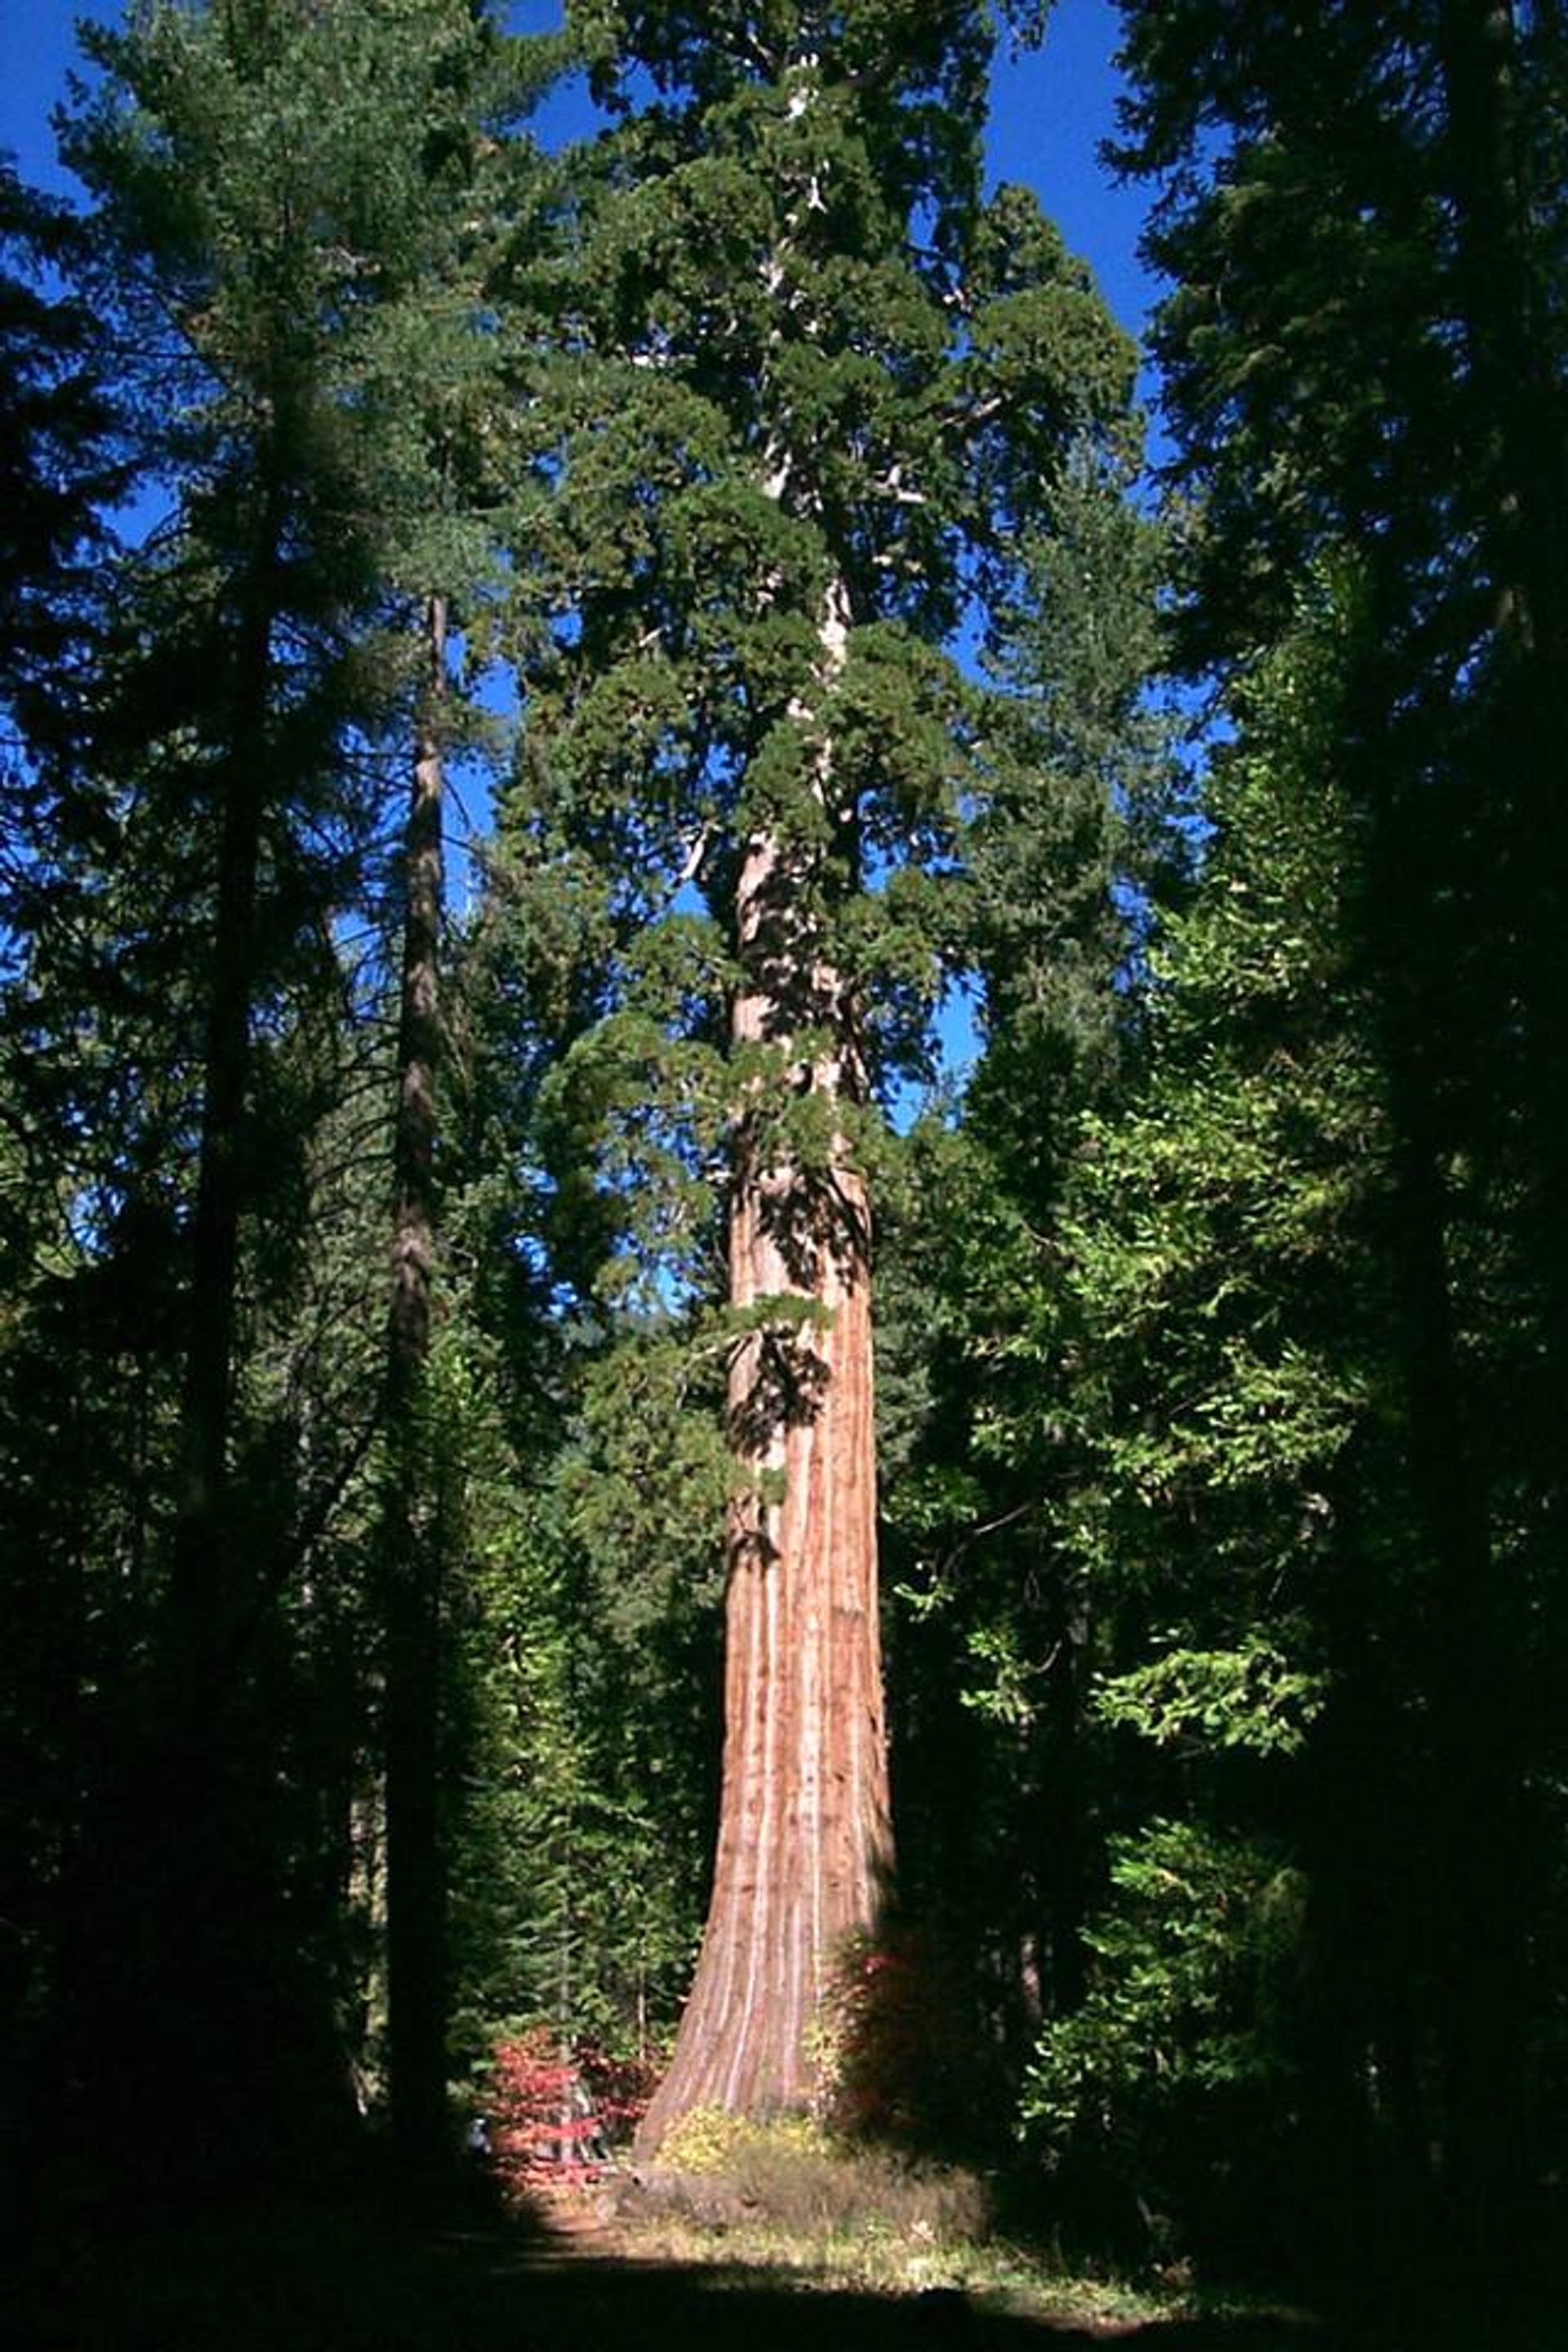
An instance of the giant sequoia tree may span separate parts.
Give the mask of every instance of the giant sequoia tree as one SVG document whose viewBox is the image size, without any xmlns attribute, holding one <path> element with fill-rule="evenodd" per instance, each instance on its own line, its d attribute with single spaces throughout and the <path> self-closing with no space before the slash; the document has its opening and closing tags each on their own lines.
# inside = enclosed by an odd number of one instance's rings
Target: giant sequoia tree
<svg viewBox="0 0 1568 2352">
<path fill-rule="evenodd" d="M 626 1168 L 663 1152 L 665 1227 L 642 1271 L 646 1313 L 701 1284 L 713 1213 L 722 1214 L 730 1447 L 726 1728 L 721 1823 L 709 1927 L 672 2068 L 647 2119 L 647 2143 L 684 2109 L 798 2105 L 811 2089 L 810 2025 L 837 1947 L 878 1918 L 890 1864 L 878 1624 L 870 1333 L 871 1166 L 879 1086 L 918 1062 L 936 982 L 931 881 L 952 855 L 961 794 L 985 772 L 984 718 L 945 647 L 970 607 L 1010 575 L 1024 499 L 1125 405 L 1129 352 L 1053 233 L 1016 189 L 980 205 L 978 138 L 993 27 L 984 9 L 907 5 L 731 9 L 585 6 L 578 14 L 601 100 L 623 119 L 594 157 L 562 338 L 580 356 L 555 375 L 550 499 L 522 554 L 570 615 L 531 662 L 531 778 L 511 806 L 511 851 L 557 893 L 569 873 L 602 909 L 612 956 L 609 1016 L 564 1073 L 563 1093 L 594 1102 Z"/>
</svg>

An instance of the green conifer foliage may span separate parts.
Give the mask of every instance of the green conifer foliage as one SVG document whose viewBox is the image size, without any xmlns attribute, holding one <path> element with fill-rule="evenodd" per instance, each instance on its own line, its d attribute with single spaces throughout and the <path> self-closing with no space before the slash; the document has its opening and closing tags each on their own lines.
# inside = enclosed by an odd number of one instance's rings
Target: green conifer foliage
<svg viewBox="0 0 1568 2352">
<path fill-rule="evenodd" d="M 61 982 L 41 1025 L 58 1023 L 74 988 L 110 1052 L 134 1039 L 110 1086 L 100 1068 L 90 1132 L 105 1202 L 90 1252 L 110 1241 L 123 1203 L 155 1213 L 184 1357 L 177 1414 L 159 1393 L 152 1490 L 145 1647 L 122 1701 L 114 1780 L 91 1835 L 140 1859 L 101 1880 L 94 1960 L 119 1988 L 112 2026 L 126 2102 L 156 2116 L 145 2170 L 239 2172 L 347 2116 L 347 1958 L 340 1927 L 366 1622 L 322 1566 L 350 1559 L 333 1515 L 358 1493 L 372 1408 L 366 1356 L 331 1322 L 384 1250 L 384 1238 L 357 1286 L 317 1224 L 318 1267 L 304 1237 L 325 1209 L 366 1243 L 363 1192 L 342 1176 L 340 1154 L 387 1147 L 391 1101 L 363 1118 L 379 982 L 362 937 L 377 927 L 384 751 L 399 743 L 407 772 L 418 666 L 407 621 L 430 593 L 468 593 L 483 570 L 468 495 L 485 435 L 479 383 L 495 325 L 476 290 L 485 224 L 463 200 L 479 157 L 531 86 L 481 11 L 265 1 L 252 7 L 153 5 L 90 43 L 103 79 L 76 99 L 66 149 L 94 200 L 88 286 L 112 337 L 146 491 L 165 505 L 160 526 L 121 570 L 75 791 L 95 814 L 39 866 L 34 958 Z M 148 1932 L 125 1934 L 111 1894 L 133 1884 Z M 69 1070 L 69 1029 L 54 1028 L 44 1067 Z M 415 349 L 427 369 L 417 400 L 406 382 Z M 107 984 L 119 961 L 137 994 Z"/>
<path fill-rule="evenodd" d="M 1439 1825 L 1442 2115 L 1436 2170 L 1460 2240 L 1505 2243 L 1524 2202 L 1522 2166 L 1545 2114 L 1532 2059 L 1549 2014 L 1538 1997 L 1558 1936 L 1536 1899 L 1555 1837 L 1546 1725 L 1561 1718 L 1561 1665 L 1542 1631 L 1563 1608 L 1563 1397 L 1568 1396 L 1565 1169 L 1561 769 L 1568 639 L 1561 554 L 1568 495 L 1563 405 L 1562 12 L 1471 0 L 1381 10 L 1286 5 L 1265 13 L 1199 0 L 1176 8 L 1128 7 L 1126 159 L 1161 184 L 1150 249 L 1176 282 L 1155 331 L 1194 521 L 1187 639 L 1194 659 L 1246 664 L 1282 640 L 1311 562 L 1352 547 L 1369 620 L 1357 638 L 1332 761 L 1352 804 L 1376 1054 L 1394 1135 L 1388 1234 L 1411 1509 L 1427 1573 L 1423 1626 L 1410 1629 L 1410 1674 L 1430 1712 L 1428 1814 Z"/>
<path fill-rule="evenodd" d="M 1111 1832 L 1106 1907 L 1087 1923 L 1081 1996 L 1047 2021 L 1025 2100 L 1025 2117 L 1065 2161 L 1067 2192 L 1144 2200 L 1179 2231 L 1231 2229 L 1264 2243 L 1272 2198 L 1305 2197 L 1316 2126 L 1347 2176 L 1370 2162 L 1371 2118 L 1352 2125 L 1345 2052 L 1310 2046 L 1310 1970 L 1340 1969 L 1369 1984 L 1388 1956 L 1346 1946 L 1329 1958 L 1327 1922 L 1367 1864 L 1348 1835 L 1319 1883 L 1321 1812 L 1343 1803 L 1344 1736 L 1377 1712 L 1385 1643 L 1403 1609 L 1409 1563 L 1370 1535 L 1362 1496 L 1381 1492 L 1395 1527 L 1408 1500 L 1399 1454 L 1373 1405 L 1392 1377 L 1389 1287 L 1375 1240 L 1391 1186 L 1390 1135 L 1360 953 L 1353 814 L 1331 766 L 1355 600 L 1327 586 L 1298 631 L 1236 698 L 1239 740 L 1215 756 L 1205 804 L 1213 824 L 1191 907 L 1167 917 L 1155 954 L 1144 1072 L 1128 1101 L 1089 1122 L 1059 1235 L 1060 1276 L 1045 1323 L 1058 1352 L 1058 1407 L 1071 1465 L 1054 1512 L 1057 1540 L 1091 1612 L 1084 1728 L 1095 1741 L 1102 1830 Z M 1255 2154 L 1247 2196 L 1226 2184 L 1230 2147 L 1244 2141 Z M 1405 2016 L 1380 2010 L 1375 2033 L 1418 2031 L 1415 1979 Z M 1375 2063 L 1390 2083 L 1407 2072 L 1408 2047 L 1392 2041 Z M 1405 1899 L 1422 1899 L 1405 1817 Z"/>
<path fill-rule="evenodd" d="M 950 895 L 951 953 L 971 975 L 984 1048 L 958 1104 L 940 1103 L 919 1122 L 885 1183 L 881 1287 L 889 1556 L 897 1580 L 894 1751 L 907 1902 L 950 1942 L 982 2021 L 974 2116 L 994 2129 L 1011 2111 L 1041 2015 L 1072 2006 L 1083 1990 L 1082 1928 L 1096 1867 L 1099 1743 L 1084 1709 L 1097 1607 L 1083 1564 L 1064 1546 L 1061 1510 L 1078 1468 L 1068 1400 L 1079 1371 L 1075 1342 L 1061 1312 L 1068 1256 L 1063 1230 L 1089 1112 L 1110 1114 L 1139 1060 L 1142 934 L 1177 846 L 1168 822 L 1182 802 L 1169 718 L 1154 697 L 1163 536 L 1128 499 L 1131 436 L 1122 446 L 1079 450 L 1024 533 L 1018 575 L 993 615 L 984 783 L 966 826 L 963 887 Z"/>
</svg>

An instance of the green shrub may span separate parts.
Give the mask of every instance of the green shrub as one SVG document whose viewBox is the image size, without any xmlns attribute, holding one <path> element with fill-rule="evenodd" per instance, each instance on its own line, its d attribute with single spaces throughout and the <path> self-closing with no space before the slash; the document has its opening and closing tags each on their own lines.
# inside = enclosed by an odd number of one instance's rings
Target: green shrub
<svg viewBox="0 0 1568 2352">
<path fill-rule="evenodd" d="M 1289 2119 L 1293 2060 L 1281 2019 L 1289 2004 L 1281 1998 L 1300 1966 L 1305 1895 L 1302 1878 L 1267 1846 L 1189 1823 L 1160 1820 L 1113 1845 L 1110 1899 L 1087 1937 L 1092 1958 L 1088 1996 L 1075 2011 L 1048 2021 L 1040 2036 L 1020 2107 L 1023 2134 L 1061 2179 L 1121 2186 L 1142 2213 L 1152 2252 L 1171 2234 L 1163 2210 L 1195 2211 L 1226 2185 L 1238 2145 L 1253 2150 L 1256 2189 L 1270 2144 Z"/>
</svg>

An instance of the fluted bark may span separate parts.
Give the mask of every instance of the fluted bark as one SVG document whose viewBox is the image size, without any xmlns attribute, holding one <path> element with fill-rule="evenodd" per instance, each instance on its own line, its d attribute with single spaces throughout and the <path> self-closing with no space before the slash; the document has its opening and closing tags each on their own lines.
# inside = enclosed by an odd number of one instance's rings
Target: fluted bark
<svg viewBox="0 0 1568 2352">
<path fill-rule="evenodd" d="M 714 1884 L 700 1962 L 671 2065 L 639 2134 L 638 2154 L 650 2157 L 677 2116 L 708 2105 L 750 2115 L 808 2105 L 815 2089 L 814 2028 L 836 1955 L 854 1933 L 874 1927 L 891 1862 L 878 1597 L 868 1197 L 839 1119 L 825 1164 L 805 1165 L 759 1108 L 737 1122 L 730 1229 L 730 1299 L 741 1327 L 730 1369 L 728 1412 L 739 1487 L 729 1512 L 724 1753 Z M 861 1091 L 853 1004 L 808 916 L 813 856 L 761 833 L 746 842 L 736 894 L 737 940 L 747 979 L 731 1009 L 735 1047 L 784 1046 L 783 1082 L 795 1094 L 822 1093 L 839 1110 Z M 847 618 L 843 595 L 830 596 L 821 631 L 821 685 L 830 684 L 844 658 Z M 815 789 L 826 808 L 834 805 L 831 746 L 818 750 Z M 795 1037 L 808 1030 L 816 1042 L 810 1058 L 787 1055 Z"/>
</svg>

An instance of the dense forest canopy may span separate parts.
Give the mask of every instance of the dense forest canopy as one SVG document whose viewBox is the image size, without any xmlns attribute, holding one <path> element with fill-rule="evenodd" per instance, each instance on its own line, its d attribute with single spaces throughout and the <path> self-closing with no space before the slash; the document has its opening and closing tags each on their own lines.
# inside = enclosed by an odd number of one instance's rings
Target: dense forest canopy
<svg viewBox="0 0 1568 2352">
<path fill-rule="evenodd" d="M 1561 779 L 1568 721 L 1565 19 L 1521 0 L 1123 1 L 1116 170 L 1145 192 L 1161 465 L 1146 467 L 1137 350 L 1030 189 L 987 178 L 986 108 L 999 44 L 1050 42 L 1050 9 L 964 0 L 572 0 L 557 30 L 522 34 L 488 0 L 144 0 L 94 26 L 58 121 L 68 205 L 0 162 L 0 2189 L 13 2215 L 92 2206 L 129 2137 L 154 2199 L 343 2179 L 381 2146 L 413 2194 L 437 2186 L 505 2045 L 651 2088 L 642 2154 L 695 2110 L 792 2110 L 1021 2177 L 1060 2239 L 1125 2260 L 1294 2261 L 1307 2238 L 1370 2261 L 1403 2238 L 1496 2260 L 1539 2231 L 1568 2151 L 1564 1623 L 1568 1595 L 1568 984 Z"/>
</svg>

